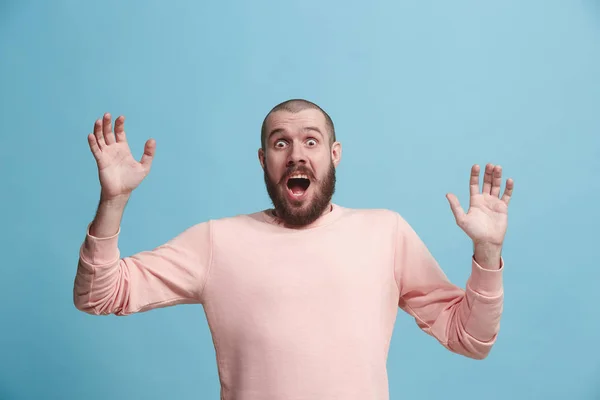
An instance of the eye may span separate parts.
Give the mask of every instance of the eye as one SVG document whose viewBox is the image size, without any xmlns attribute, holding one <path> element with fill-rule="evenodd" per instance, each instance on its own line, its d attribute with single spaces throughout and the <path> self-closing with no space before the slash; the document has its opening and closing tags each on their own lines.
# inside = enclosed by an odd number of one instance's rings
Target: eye
<svg viewBox="0 0 600 400">
<path fill-rule="evenodd" d="M 279 148 L 284 148 L 286 145 L 287 144 L 285 140 L 281 139 L 280 139 L 276 141 L 275 140 L 274 147 Z"/>
<path fill-rule="evenodd" d="M 312 138 L 307 141 L 308 146 L 313 147 L 317 145 L 317 140 L 313 138 Z"/>
</svg>

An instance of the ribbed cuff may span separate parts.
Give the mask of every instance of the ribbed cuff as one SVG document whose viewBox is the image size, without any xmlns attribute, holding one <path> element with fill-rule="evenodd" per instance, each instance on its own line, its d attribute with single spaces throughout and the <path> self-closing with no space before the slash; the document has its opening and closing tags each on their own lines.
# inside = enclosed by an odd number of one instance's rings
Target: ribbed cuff
<svg viewBox="0 0 600 400">
<path fill-rule="evenodd" d="M 503 291 L 503 281 L 502 281 L 504 266 L 504 261 L 502 257 L 501 258 L 500 268 L 492 270 L 483 268 L 472 257 L 472 272 L 469 281 L 469 285 L 472 290 L 483 296 L 490 297 L 495 297 L 501 295 Z"/>
<path fill-rule="evenodd" d="M 116 234 L 112 236 L 104 238 L 99 238 L 91 235 L 90 230 L 91 222 L 87 227 L 85 240 L 81 248 L 81 252 L 80 256 L 87 262 L 92 265 L 103 265 L 111 263 L 119 259 L 120 255 L 118 247 L 118 239 L 121 229 L 119 228 Z"/>
</svg>

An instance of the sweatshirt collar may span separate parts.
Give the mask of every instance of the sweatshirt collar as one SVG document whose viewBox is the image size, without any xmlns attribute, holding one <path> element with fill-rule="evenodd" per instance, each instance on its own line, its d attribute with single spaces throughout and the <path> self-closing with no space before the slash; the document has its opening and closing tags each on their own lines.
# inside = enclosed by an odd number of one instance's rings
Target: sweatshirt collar
<svg viewBox="0 0 600 400">
<path fill-rule="evenodd" d="M 326 225 L 334 221 L 342 214 L 343 209 L 344 208 L 334 203 L 330 203 L 329 210 L 324 212 L 325 213 L 312 223 L 308 225 L 300 227 L 288 227 L 284 225 L 282 220 L 276 216 L 274 208 L 268 209 L 263 211 L 262 214 L 266 222 L 271 224 L 280 226 L 282 228 L 292 230 L 304 230 L 318 227 Z"/>
</svg>

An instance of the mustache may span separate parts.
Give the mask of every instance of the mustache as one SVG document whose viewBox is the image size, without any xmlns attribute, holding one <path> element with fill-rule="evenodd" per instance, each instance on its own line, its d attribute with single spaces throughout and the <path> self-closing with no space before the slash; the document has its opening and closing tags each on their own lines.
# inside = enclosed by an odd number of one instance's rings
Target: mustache
<svg viewBox="0 0 600 400">
<path fill-rule="evenodd" d="M 316 180 L 313 173 L 312 172 L 309 168 L 302 166 L 292 166 L 287 168 L 283 175 L 281 179 L 281 182 L 285 182 L 292 175 L 297 173 L 307 175 L 310 179 L 312 181 Z"/>
</svg>

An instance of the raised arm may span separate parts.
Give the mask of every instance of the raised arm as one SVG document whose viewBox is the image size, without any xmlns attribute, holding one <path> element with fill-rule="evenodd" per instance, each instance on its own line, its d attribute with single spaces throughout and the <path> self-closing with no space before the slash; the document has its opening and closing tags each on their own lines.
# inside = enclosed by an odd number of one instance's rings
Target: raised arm
<svg viewBox="0 0 600 400">
<path fill-rule="evenodd" d="M 90 149 L 97 163 L 101 189 L 100 201 L 95 217 L 88 227 L 80 252 L 73 293 L 74 304 L 79 310 L 92 314 L 111 314 L 124 315 L 182 303 L 202 303 L 202 291 L 211 259 L 211 223 L 207 222 L 192 226 L 168 242 L 152 250 L 138 253 L 128 257 L 121 257 L 118 245 L 120 225 L 125 207 L 132 192 L 149 173 L 155 150 L 154 140 L 147 140 L 141 162 L 134 159 L 127 143 L 124 128 L 124 117 L 118 117 L 113 133 L 110 114 L 105 114 L 102 120 L 96 121 L 93 134 L 87 136 Z"/>
<path fill-rule="evenodd" d="M 111 115 L 107 113 L 102 118 L 95 121 L 93 132 L 88 135 L 88 143 L 97 165 L 101 190 L 100 201 L 96 215 L 90 227 L 90 234 L 102 238 L 115 235 L 118 231 L 125 207 L 132 193 L 149 174 L 156 149 L 156 142 L 151 138 L 145 143 L 144 152 L 140 162 L 134 159 L 128 144 L 124 128 L 125 117 L 121 116 L 116 119 L 113 132 Z"/>
<path fill-rule="evenodd" d="M 399 306 L 414 317 L 419 327 L 453 352 L 475 359 L 483 359 L 488 355 L 498 335 L 503 307 L 503 288 L 502 277 L 504 266 L 501 251 L 507 224 L 507 209 L 513 187 L 513 180 L 508 180 L 504 195 L 500 199 L 501 168 L 487 164 L 483 190 L 479 192 L 479 167 L 473 165 L 470 178 L 471 194 L 470 208 L 467 214 L 462 210 L 455 196 L 451 194 L 447 196 L 458 225 L 473 240 L 474 252 L 470 258 L 471 273 L 464 290 L 450 282 L 417 234 L 402 218 L 398 217 L 396 270 L 396 279 L 400 291 Z"/>
</svg>

